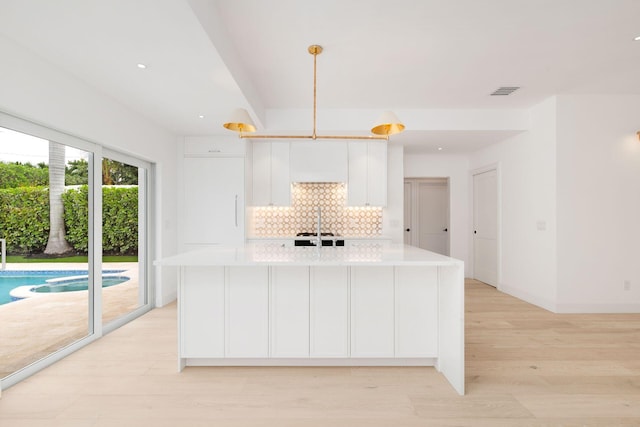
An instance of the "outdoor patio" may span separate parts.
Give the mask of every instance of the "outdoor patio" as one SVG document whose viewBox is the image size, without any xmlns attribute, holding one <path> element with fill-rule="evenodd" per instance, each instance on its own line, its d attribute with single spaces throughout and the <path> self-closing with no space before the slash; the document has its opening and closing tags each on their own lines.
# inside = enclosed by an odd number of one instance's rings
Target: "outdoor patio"
<svg viewBox="0 0 640 427">
<path fill-rule="evenodd" d="M 87 291 L 52 293 L 0 305 L 0 370 L 0 379 L 88 335 L 88 316 L 89 308 Z M 138 263 L 105 263 L 102 270 L 124 270 L 123 274 L 131 279 L 115 286 L 103 288 L 103 324 L 107 324 L 138 307 Z M 7 270 L 87 270 L 87 264 L 63 263 L 44 263 L 24 264 L 7 264 Z"/>
</svg>

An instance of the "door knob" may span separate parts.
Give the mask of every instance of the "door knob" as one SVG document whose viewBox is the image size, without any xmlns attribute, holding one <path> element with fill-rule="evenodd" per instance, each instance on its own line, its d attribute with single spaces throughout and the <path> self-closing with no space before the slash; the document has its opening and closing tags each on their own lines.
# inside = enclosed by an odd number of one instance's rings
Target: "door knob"
<svg viewBox="0 0 640 427">
<path fill-rule="evenodd" d="M 474 230 L 474 234 L 477 234 L 477 232 L 478 231 Z"/>
<path fill-rule="evenodd" d="M 443 230 L 444 232 L 448 232 L 448 228 L 444 228 Z"/>
<path fill-rule="evenodd" d="M 407 227 L 406 232 L 410 232 L 410 228 L 408 228 Z"/>
</svg>

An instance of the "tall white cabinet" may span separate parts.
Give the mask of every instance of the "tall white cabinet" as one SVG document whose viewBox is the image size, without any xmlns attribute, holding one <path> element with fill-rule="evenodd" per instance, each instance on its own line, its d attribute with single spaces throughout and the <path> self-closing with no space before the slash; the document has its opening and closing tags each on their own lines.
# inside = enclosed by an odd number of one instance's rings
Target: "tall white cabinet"
<svg viewBox="0 0 640 427">
<path fill-rule="evenodd" d="M 260 141 L 252 143 L 252 206 L 289 206 L 291 202 L 290 159 L 290 146 L 289 142 L 269 142 Z"/>
<path fill-rule="evenodd" d="M 185 141 L 182 165 L 183 170 L 181 187 L 182 199 L 181 243 L 187 247 L 208 244 L 236 244 L 243 243 L 245 239 L 245 163 L 243 143 L 235 141 L 221 141 L 198 138 Z"/>
<path fill-rule="evenodd" d="M 387 144 L 379 141 L 367 142 L 348 142 L 348 161 L 349 165 L 348 178 L 348 191 L 347 204 L 350 206 L 372 206 L 383 207 L 387 205 Z"/>
</svg>

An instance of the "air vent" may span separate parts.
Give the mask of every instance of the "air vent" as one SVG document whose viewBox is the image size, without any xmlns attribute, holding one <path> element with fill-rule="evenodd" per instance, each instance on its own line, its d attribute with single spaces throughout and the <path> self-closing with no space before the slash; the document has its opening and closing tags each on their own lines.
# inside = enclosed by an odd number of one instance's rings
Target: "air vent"
<svg viewBox="0 0 640 427">
<path fill-rule="evenodd" d="M 515 91 L 521 87 L 500 87 L 494 91 L 491 95 L 492 96 L 506 96 L 511 94 Z"/>
</svg>

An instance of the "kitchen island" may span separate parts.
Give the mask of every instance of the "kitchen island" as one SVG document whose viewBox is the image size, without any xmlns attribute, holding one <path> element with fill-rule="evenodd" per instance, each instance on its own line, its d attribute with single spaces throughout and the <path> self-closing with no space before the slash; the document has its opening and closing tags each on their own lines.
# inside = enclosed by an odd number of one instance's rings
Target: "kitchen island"
<svg viewBox="0 0 640 427">
<path fill-rule="evenodd" d="M 297 247 L 279 243 L 251 243 L 239 246 L 211 246 L 162 259 L 155 264 L 179 267 L 178 303 L 179 343 L 178 347 L 179 369 L 192 366 L 433 366 L 445 376 L 459 394 L 464 394 L 464 269 L 461 261 L 410 246 L 374 243 L 341 247 Z"/>
</svg>

